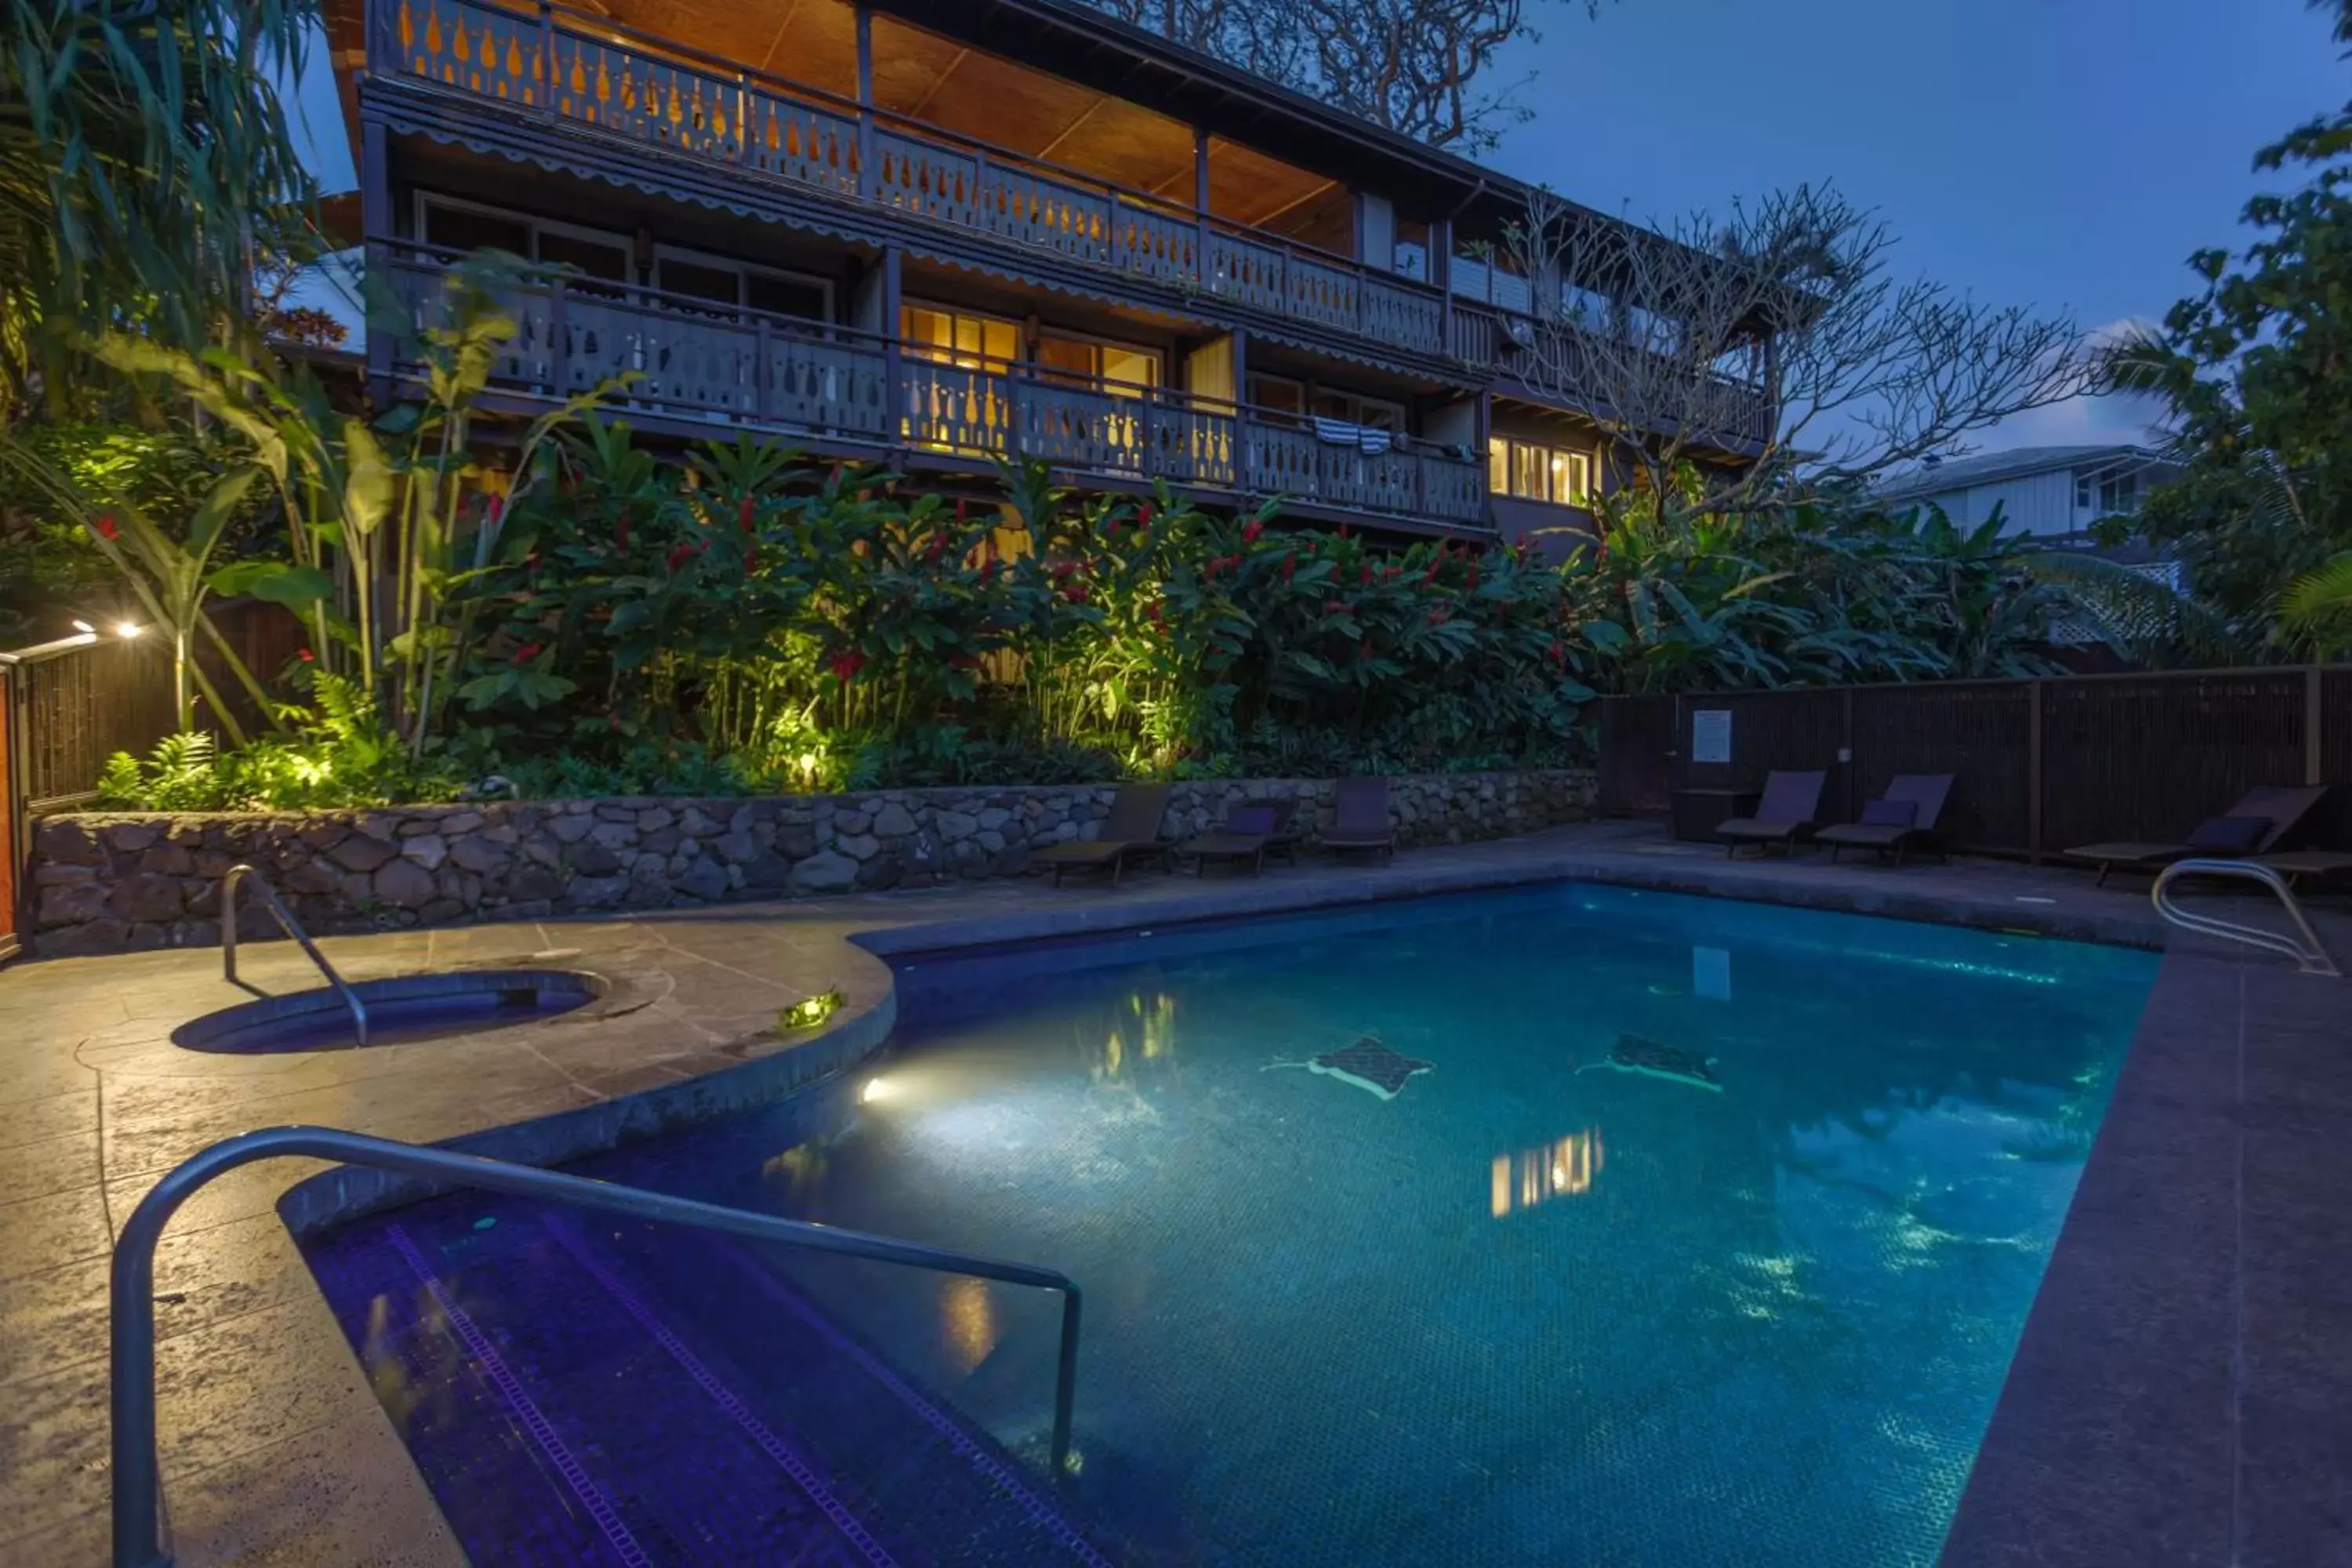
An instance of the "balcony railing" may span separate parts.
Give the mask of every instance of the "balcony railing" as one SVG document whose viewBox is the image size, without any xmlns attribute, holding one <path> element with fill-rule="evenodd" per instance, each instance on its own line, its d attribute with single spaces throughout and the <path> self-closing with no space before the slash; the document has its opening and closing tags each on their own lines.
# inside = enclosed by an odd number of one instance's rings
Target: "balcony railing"
<svg viewBox="0 0 2352 1568">
<path fill-rule="evenodd" d="M 1003 149 L 543 3 L 531 9 L 491 0 L 370 0 L 372 70 L 417 79 L 662 149 L 730 164 L 751 175 L 875 203 L 997 237 L 1422 353 L 1449 353 L 1448 298 L 1439 289 Z"/>
<path fill-rule="evenodd" d="M 1121 387 L 1029 364 L 934 358 L 924 345 L 650 289 L 533 271 L 517 278 L 503 302 L 516 327 L 491 373 L 494 386 L 550 399 L 572 396 L 625 375 L 614 409 L 841 446 L 874 447 L 877 458 L 920 452 L 973 458 L 1042 458 L 1071 472 L 1254 497 L 1272 497 L 1351 512 L 1476 528 L 1485 524 L 1485 465 L 1426 443 L 1395 444 L 1378 454 L 1319 438 L 1316 429 L 1278 415 L 1160 388 Z M 385 240 L 371 245 L 371 272 L 384 279 L 419 331 L 445 324 L 451 253 Z"/>
</svg>

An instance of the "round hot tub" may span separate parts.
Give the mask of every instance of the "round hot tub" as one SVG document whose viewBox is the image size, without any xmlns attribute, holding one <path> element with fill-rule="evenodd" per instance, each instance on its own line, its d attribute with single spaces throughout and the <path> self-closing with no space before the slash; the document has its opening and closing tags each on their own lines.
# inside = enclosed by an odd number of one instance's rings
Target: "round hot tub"
<svg viewBox="0 0 2352 1568">
<path fill-rule="evenodd" d="M 485 969 L 358 982 L 352 986 L 367 1012 L 370 1047 L 415 1043 L 532 1023 L 565 1014 L 600 998 L 604 983 L 585 973 L 549 969 Z M 349 1048 L 358 1045 L 352 1016 L 340 993 L 324 987 L 251 1002 L 204 1015 L 180 1026 L 172 1037 L 176 1045 L 205 1052 L 259 1054 Z"/>
</svg>

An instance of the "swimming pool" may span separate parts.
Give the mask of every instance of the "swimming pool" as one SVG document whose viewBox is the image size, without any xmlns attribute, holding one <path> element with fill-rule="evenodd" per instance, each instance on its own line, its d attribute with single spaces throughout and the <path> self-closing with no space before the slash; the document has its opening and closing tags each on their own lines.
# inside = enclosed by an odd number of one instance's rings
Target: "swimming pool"
<svg viewBox="0 0 2352 1568">
<path fill-rule="evenodd" d="M 2157 964 L 2150 953 L 1578 884 L 915 962 L 900 969 L 902 1023 L 887 1059 L 793 1101 L 583 1163 L 583 1173 L 1060 1268 L 1087 1289 L 1075 1482 L 1059 1496 L 1016 1459 L 1042 1454 L 1053 1389 L 1055 1305 L 1045 1294 L 840 1259 L 814 1259 L 464 1195 L 345 1228 L 310 1247 L 312 1262 L 446 1511 L 479 1562 L 971 1563 L 1896 1564 L 1935 1560 Z"/>
</svg>

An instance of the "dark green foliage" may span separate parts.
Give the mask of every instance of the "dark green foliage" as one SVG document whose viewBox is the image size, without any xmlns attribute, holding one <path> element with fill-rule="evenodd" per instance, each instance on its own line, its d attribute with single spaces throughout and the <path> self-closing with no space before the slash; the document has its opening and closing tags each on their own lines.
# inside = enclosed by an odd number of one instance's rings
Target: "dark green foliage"
<svg viewBox="0 0 2352 1568">
<path fill-rule="evenodd" d="M 2109 363 L 2116 384 L 2161 395 L 2170 408 L 2188 469 L 2183 479 L 2151 495 L 2142 518 L 2148 536 L 2181 554 L 2198 594 L 2232 627 L 2244 648 L 2259 657 L 2299 658 L 2352 645 L 2352 575 L 2320 569 L 2352 549 L 2352 109 L 2303 125 L 2255 154 L 2256 171 L 2287 179 L 2290 188 L 2254 196 L 2242 216 L 2257 237 L 2239 253 L 2210 248 L 2189 258 L 2201 288 L 2169 311 L 2160 334 L 2119 345 Z M 2336 38 L 2352 43 L 2352 11 L 2327 0 L 2314 8 L 2337 10 Z"/>
</svg>

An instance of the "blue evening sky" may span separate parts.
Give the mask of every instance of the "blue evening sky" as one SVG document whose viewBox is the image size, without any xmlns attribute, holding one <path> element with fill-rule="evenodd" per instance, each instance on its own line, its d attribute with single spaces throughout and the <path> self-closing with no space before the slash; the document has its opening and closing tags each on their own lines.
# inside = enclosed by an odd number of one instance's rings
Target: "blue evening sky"
<svg viewBox="0 0 2352 1568">
<path fill-rule="evenodd" d="M 1596 23 L 1572 0 L 1538 0 L 1542 40 L 1524 48 L 1532 120 L 1509 131 L 1494 162 L 1593 206 L 1654 220 L 1801 182 L 1826 180 L 1884 216 L 1902 240 L 1895 264 L 1996 300 L 2071 311 L 2087 327 L 2160 316 L 2192 286 L 2183 261 L 2196 248 L 2242 244 L 2238 211 L 2259 188 L 2251 155 L 2292 126 L 2352 99 L 2352 64 L 2338 61 L 2324 16 L 2297 0 L 1609 0 Z M 2149 411 L 2105 398 L 2033 412 L 1979 439 L 1982 447 L 2140 438 Z"/>
<path fill-rule="evenodd" d="M 2001 301 L 2073 311 L 2086 327 L 2157 318 L 2190 287 L 2183 259 L 2199 247 L 2241 244 L 2237 212 L 2258 188 L 2251 154 L 2294 124 L 2352 99 L 2352 65 L 2338 61 L 2323 16 L 2298 0 L 1609 0 L 1598 21 L 1587 21 L 1580 0 L 1533 0 L 1543 37 L 1517 50 L 1533 119 L 1510 130 L 1493 162 L 1590 205 L 1651 220 L 1807 181 L 1832 181 L 1856 201 L 1879 209 L 1902 238 L 1895 265 Z M 1981 440 L 1986 447 L 2139 437 L 2149 411 L 2115 400 L 2092 400 L 2024 416 Z M 299 98 L 329 189 L 351 187 L 351 163 L 321 47 Z"/>
</svg>

